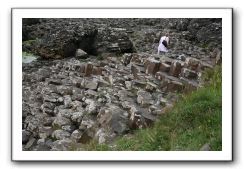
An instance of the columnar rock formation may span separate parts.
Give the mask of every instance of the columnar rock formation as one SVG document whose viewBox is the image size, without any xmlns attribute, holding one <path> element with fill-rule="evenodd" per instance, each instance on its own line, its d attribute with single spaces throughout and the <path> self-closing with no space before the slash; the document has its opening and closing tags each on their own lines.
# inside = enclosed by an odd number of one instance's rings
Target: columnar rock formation
<svg viewBox="0 0 244 169">
<path fill-rule="evenodd" d="M 22 101 L 23 109 L 22 138 L 23 150 L 83 150 L 83 145 L 94 139 L 100 143 L 111 143 L 117 136 L 129 133 L 135 129 L 147 127 L 153 124 L 164 111 L 171 106 L 177 97 L 177 93 L 196 89 L 201 86 L 200 76 L 203 70 L 221 62 L 221 43 L 219 35 L 212 33 L 209 25 L 214 25 L 221 30 L 221 22 L 217 20 L 194 20 L 186 19 L 182 20 L 172 19 L 120 19 L 116 20 L 100 19 L 40 19 L 32 22 L 24 21 L 23 34 L 23 40 L 29 40 L 23 42 L 23 50 L 34 53 L 44 58 L 31 63 L 23 64 L 23 97 Z M 168 31 L 172 40 L 170 47 L 170 52 L 164 55 L 156 55 L 155 49 L 161 34 Z M 206 28 L 209 36 L 202 41 L 201 34 Z M 184 37 L 195 29 L 195 31 L 190 40 Z M 216 48 L 202 46 L 206 44 L 215 44 Z M 169 25 L 165 29 L 161 29 L 160 25 Z M 212 38 L 212 34 L 219 37 L 216 39 Z M 57 60 L 44 60 L 48 58 Z"/>
</svg>

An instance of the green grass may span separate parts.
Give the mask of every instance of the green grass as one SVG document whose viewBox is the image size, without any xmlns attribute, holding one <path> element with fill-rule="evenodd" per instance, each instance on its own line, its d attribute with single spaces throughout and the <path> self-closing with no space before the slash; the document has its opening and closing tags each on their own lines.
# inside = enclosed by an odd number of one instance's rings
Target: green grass
<svg viewBox="0 0 244 169">
<path fill-rule="evenodd" d="M 37 59 L 39 57 L 31 53 L 26 52 L 22 52 L 22 62 L 25 63 L 29 63 Z"/>
<path fill-rule="evenodd" d="M 100 145 L 93 141 L 92 143 L 88 145 L 88 150 L 107 151 L 105 150 L 126 151 L 158 151 L 162 150 L 167 151 L 198 151 L 205 143 L 209 144 L 212 151 L 222 151 L 222 102 L 221 71 L 221 67 L 219 66 L 214 69 L 204 71 L 203 79 L 205 86 L 197 90 L 182 96 L 179 99 L 175 104 L 173 108 L 169 110 L 157 121 L 153 127 L 145 129 L 138 130 L 130 137 L 125 136 L 117 139 L 114 144 L 117 145 L 112 148 L 109 146 L 104 144 Z"/>
<path fill-rule="evenodd" d="M 33 39 L 35 40 L 31 40 L 23 41 L 24 46 L 25 45 L 31 45 L 37 41 L 39 39 Z"/>
</svg>

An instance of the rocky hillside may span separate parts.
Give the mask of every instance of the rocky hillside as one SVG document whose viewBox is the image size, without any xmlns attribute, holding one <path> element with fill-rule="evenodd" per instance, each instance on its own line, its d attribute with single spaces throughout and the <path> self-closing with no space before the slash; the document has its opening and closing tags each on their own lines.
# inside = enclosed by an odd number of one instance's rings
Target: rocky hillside
<svg viewBox="0 0 244 169">
<path fill-rule="evenodd" d="M 186 92 L 201 87 L 201 72 L 207 68 L 211 68 L 216 64 L 221 64 L 221 19 L 135 19 L 23 19 L 23 51 L 40 56 L 38 60 L 28 63 L 23 63 L 23 83 L 22 140 L 23 150 L 82 150 L 82 145 L 86 144 L 95 139 L 100 143 L 111 143 L 118 136 L 130 133 L 136 129 L 151 126 L 166 109 L 171 106 L 177 98 L 178 93 Z M 163 55 L 157 55 L 157 47 L 160 37 L 168 32 L 171 41 L 168 54 Z"/>
</svg>

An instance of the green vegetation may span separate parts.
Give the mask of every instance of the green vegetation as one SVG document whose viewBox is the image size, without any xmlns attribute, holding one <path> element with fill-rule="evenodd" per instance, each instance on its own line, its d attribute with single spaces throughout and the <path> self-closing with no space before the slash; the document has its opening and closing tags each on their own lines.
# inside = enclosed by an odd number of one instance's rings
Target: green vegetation
<svg viewBox="0 0 244 169">
<path fill-rule="evenodd" d="M 114 146 L 104 145 L 106 144 L 100 145 L 93 141 L 87 146 L 87 150 L 91 150 L 104 151 L 108 150 L 123 151 L 158 151 L 162 150 L 171 151 L 177 150 L 198 151 L 205 143 L 209 144 L 212 151 L 222 151 L 222 145 L 222 101 L 221 66 L 217 66 L 213 69 L 206 70 L 203 74 L 202 79 L 205 83 L 205 86 L 197 90 L 182 96 L 175 104 L 172 109 L 168 110 L 155 124 L 153 127 L 145 129 L 137 130 L 131 137 L 125 136 L 120 138 L 115 141 Z"/>
<path fill-rule="evenodd" d="M 104 60 L 104 57 L 102 55 L 98 55 L 97 58 L 97 60 Z"/>
<path fill-rule="evenodd" d="M 22 52 L 22 62 L 25 63 L 29 63 L 37 59 L 39 57 L 31 53 L 26 52 Z"/>
<path fill-rule="evenodd" d="M 35 40 L 29 40 L 21 42 L 24 44 L 22 45 L 28 45 L 29 46 L 36 42 L 38 39 L 33 39 Z"/>
<path fill-rule="evenodd" d="M 206 49 L 209 47 L 209 43 L 205 43 L 207 42 L 201 44 L 202 49 L 203 48 Z"/>
</svg>

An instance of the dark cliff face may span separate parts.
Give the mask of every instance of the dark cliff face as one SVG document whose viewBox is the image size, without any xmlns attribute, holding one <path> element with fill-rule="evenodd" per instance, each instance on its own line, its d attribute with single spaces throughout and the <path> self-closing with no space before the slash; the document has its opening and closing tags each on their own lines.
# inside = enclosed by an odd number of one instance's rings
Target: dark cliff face
<svg viewBox="0 0 244 169">
<path fill-rule="evenodd" d="M 102 53 L 117 53 L 146 52 L 153 53 L 161 36 L 167 32 L 170 34 L 174 46 L 177 42 L 187 40 L 191 42 L 211 48 L 221 48 L 222 32 L 222 19 L 202 19 L 204 18 L 191 19 L 187 18 L 183 19 L 159 19 L 129 18 L 121 19 L 112 18 L 108 19 L 104 18 L 98 19 L 97 18 L 93 19 L 86 18 L 82 19 L 72 19 L 68 18 L 64 19 L 23 19 L 23 50 L 29 52 L 39 55 L 43 58 L 61 58 L 74 56 L 76 49 L 80 48 L 91 55 L 98 55 Z"/>
</svg>

